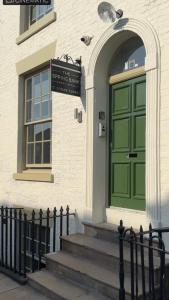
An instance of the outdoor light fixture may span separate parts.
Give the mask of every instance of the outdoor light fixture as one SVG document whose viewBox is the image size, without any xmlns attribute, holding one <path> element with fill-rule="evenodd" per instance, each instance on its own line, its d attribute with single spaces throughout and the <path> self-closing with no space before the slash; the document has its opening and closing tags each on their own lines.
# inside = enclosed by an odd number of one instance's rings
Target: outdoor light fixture
<svg viewBox="0 0 169 300">
<path fill-rule="evenodd" d="M 74 109 L 74 119 L 78 119 L 76 120 L 80 123 L 82 123 L 82 111 L 78 111 L 78 108 Z"/>
<path fill-rule="evenodd" d="M 101 2 L 98 7 L 98 14 L 100 18 L 101 18 L 103 22 L 107 23 L 111 23 L 115 22 L 116 19 L 120 19 L 123 15 L 123 11 L 120 9 L 119 9 L 116 11 L 114 7 L 110 3 L 106 2 Z"/>
<path fill-rule="evenodd" d="M 87 46 L 89 46 L 91 42 L 91 41 L 93 38 L 93 36 L 82 36 L 80 40 Z"/>
</svg>

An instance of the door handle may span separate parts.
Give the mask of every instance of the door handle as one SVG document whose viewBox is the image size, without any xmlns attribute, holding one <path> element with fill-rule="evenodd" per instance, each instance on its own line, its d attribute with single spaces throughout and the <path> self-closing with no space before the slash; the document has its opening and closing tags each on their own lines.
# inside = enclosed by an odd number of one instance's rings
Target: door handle
<svg viewBox="0 0 169 300">
<path fill-rule="evenodd" d="M 129 153 L 127 156 L 127 158 L 136 158 L 137 157 L 137 153 Z"/>
</svg>

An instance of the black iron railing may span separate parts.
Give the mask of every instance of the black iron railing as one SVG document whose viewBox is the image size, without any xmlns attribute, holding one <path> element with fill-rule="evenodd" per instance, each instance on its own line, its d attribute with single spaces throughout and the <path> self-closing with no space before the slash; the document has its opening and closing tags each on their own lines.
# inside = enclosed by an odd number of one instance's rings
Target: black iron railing
<svg viewBox="0 0 169 300">
<path fill-rule="evenodd" d="M 169 295 L 166 292 L 168 288 L 168 265 L 166 265 L 166 254 L 169 254 L 165 249 L 165 245 L 163 239 L 163 233 L 169 233 L 169 228 L 157 228 L 153 229 L 150 223 L 149 231 L 144 231 L 141 225 L 139 232 L 135 232 L 132 227 L 126 230 L 121 220 L 118 228 L 119 234 L 119 281 L 120 285 L 119 292 L 119 300 L 125 300 L 127 294 L 131 295 L 131 300 L 138 299 L 164 300 L 169 299 Z M 127 275 L 130 280 L 130 288 L 125 282 Z M 127 259 L 130 266 L 126 267 L 126 260 L 125 256 L 128 252 L 128 257 Z"/>
<path fill-rule="evenodd" d="M 58 212 L 55 207 L 51 212 L 49 209 L 36 211 L 34 210 L 28 213 L 27 214 L 23 208 L 11 208 L 2 206 L 0 209 L 0 267 L 1 271 L 7 270 L 21 276 L 26 277 L 26 273 L 32 271 L 39 270 L 46 265 L 46 259 L 45 255 L 50 252 L 54 252 L 62 249 L 62 235 L 69 235 L 70 229 L 70 221 L 73 221 L 75 213 L 70 212 L 68 205 L 64 211 L 62 206 Z"/>
</svg>

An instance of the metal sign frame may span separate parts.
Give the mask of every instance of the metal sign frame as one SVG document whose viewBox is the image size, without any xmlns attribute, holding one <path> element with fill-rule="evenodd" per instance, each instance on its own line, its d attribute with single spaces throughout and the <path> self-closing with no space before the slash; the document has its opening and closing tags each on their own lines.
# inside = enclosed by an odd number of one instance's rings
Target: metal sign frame
<svg viewBox="0 0 169 300">
<path fill-rule="evenodd" d="M 71 59 L 73 61 L 69 56 L 65 55 L 64 57 L 67 61 L 63 61 L 60 59 L 52 59 L 51 62 L 51 91 L 56 92 L 62 93 L 75 96 L 80 97 L 81 93 L 81 67 L 80 63 L 81 61 L 80 59 L 78 63 L 71 63 L 67 62 Z"/>
</svg>

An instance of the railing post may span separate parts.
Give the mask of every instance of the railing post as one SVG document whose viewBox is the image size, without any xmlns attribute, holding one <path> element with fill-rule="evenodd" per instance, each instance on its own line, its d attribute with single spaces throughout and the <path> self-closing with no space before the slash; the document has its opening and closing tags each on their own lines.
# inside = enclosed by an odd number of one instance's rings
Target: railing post
<svg viewBox="0 0 169 300">
<path fill-rule="evenodd" d="M 145 270 L 144 255 L 144 245 L 143 232 L 143 228 L 144 227 L 140 226 L 140 241 L 141 247 L 140 245 L 141 259 L 141 266 L 142 282 L 142 288 L 143 300 L 146 300 L 145 284 Z"/>
<path fill-rule="evenodd" d="M 19 256 L 19 273 L 21 276 L 21 254 L 22 256 L 21 250 L 22 236 L 22 211 L 20 208 L 19 213 L 19 254 L 18 252 Z"/>
<path fill-rule="evenodd" d="M 165 291 L 166 293 L 165 288 L 165 246 L 163 240 L 161 240 L 160 245 L 161 243 L 160 260 L 160 300 L 164 300 L 165 298 Z"/>
<path fill-rule="evenodd" d="M 63 228 L 63 208 L 61 205 L 60 212 L 60 250 L 62 250 L 62 242 Z"/>
<path fill-rule="evenodd" d="M 136 287 L 136 299 L 138 299 L 138 284 L 139 286 L 138 281 L 138 242 L 136 234 L 134 237 L 135 239 L 135 273 Z"/>
<path fill-rule="evenodd" d="M 3 221 L 4 217 L 4 209 L 2 205 L 1 210 L 1 266 L 5 265 L 4 264 L 4 229 L 3 224 L 4 226 L 4 219 Z"/>
<path fill-rule="evenodd" d="M 133 229 L 131 226 L 130 233 L 130 261 L 131 277 L 131 300 L 134 300 L 135 295 L 134 294 L 134 284 L 135 280 L 134 267 L 134 242 Z"/>
<path fill-rule="evenodd" d="M 23 269 L 24 277 L 26 277 L 26 242 L 27 226 L 27 214 L 24 213 L 24 219 L 23 234 L 23 242 L 24 240 L 23 244 L 24 252 L 23 265 Z"/>
<path fill-rule="evenodd" d="M 56 250 L 56 215 L 57 211 L 55 206 L 54 208 L 53 213 L 53 252 L 57 251 Z"/>
<path fill-rule="evenodd" d="M 68 236 L 69 234 L 69 207 L 67 204 L 66 211 L 66 225 L 67 229 L 66 232 Z"/>
<path fill-rule="evenodd" d="M 48 207 L 47 211 L 47 215 L 46 228 L 46 254 L 50 252 L 49 243 L 49 231 L 50 233 L 49 229 L 49 225 L 50 211 Z"/>
<path fill-rule="evenodd" d="M 14 272 L 18 271 L 17 270 L 17 265 L 16 267 L 17 261 L 17 211 L 15 207 L 14 212 Z"/>
<path fill-rule="evenodd" d="M 34 235 L 35 225 L 34 227 L 35 219 L 35 212 L 33 209 L 32 214 L 32 219 L 31 222 L 32 222 L 31 226 L 32 224 L 31 229 L 32 238 L 31 245 L 32 259 L 32 273 L 33 273 L 35 268 L 33 267 L 35 267 L 34 264 Z"/>
<path fill-rule="evenodd" d="M 39 214 L 39 238 L 38 253 L 39 258 L 38 261 L 38 268 L 40 271 L 41 267 L 41 263 L 42 251 L 41 252 L 42 244 L 42 219 L 43 213 L 42 209 L 40 209 Z"/>
<path fill-rule="evenodd" d="M 123 246 L 123 237 L 124 229 L 125 229 L 123 225 L 123 221 L 121 219 L 120 224 L 118 228 L 119 236 L 119 279 L 120 283 L 119 296 L 119 300 L 125 300 L 125 296 L 124 279 L 124 263 Z"/>
<path fill-rule="evenodd" d="M 10 208 L 10 270 L 12 270 L 12 259 L 13 253 L 12 255 L 13 241 L 13 225 L 14 223 L 12 217 L 13 219 L 12 214 L 12 208 Z"/>
<path fill-rule="evenodd" d="M 155 299 L 154 280 L 154 272 L 153 255 L 153 247 L 152 230 L 152 226 L 150 223 L 149 228 L 149 295 L 150 299 Z"/>
<path fill-rule="evenodd" d="M 8 209 L 6 206 L 5 211 L 5 222 L 6 226 L 5 235 L 5 266 L 7 269 L 8 265 Z"/>
</svg>

